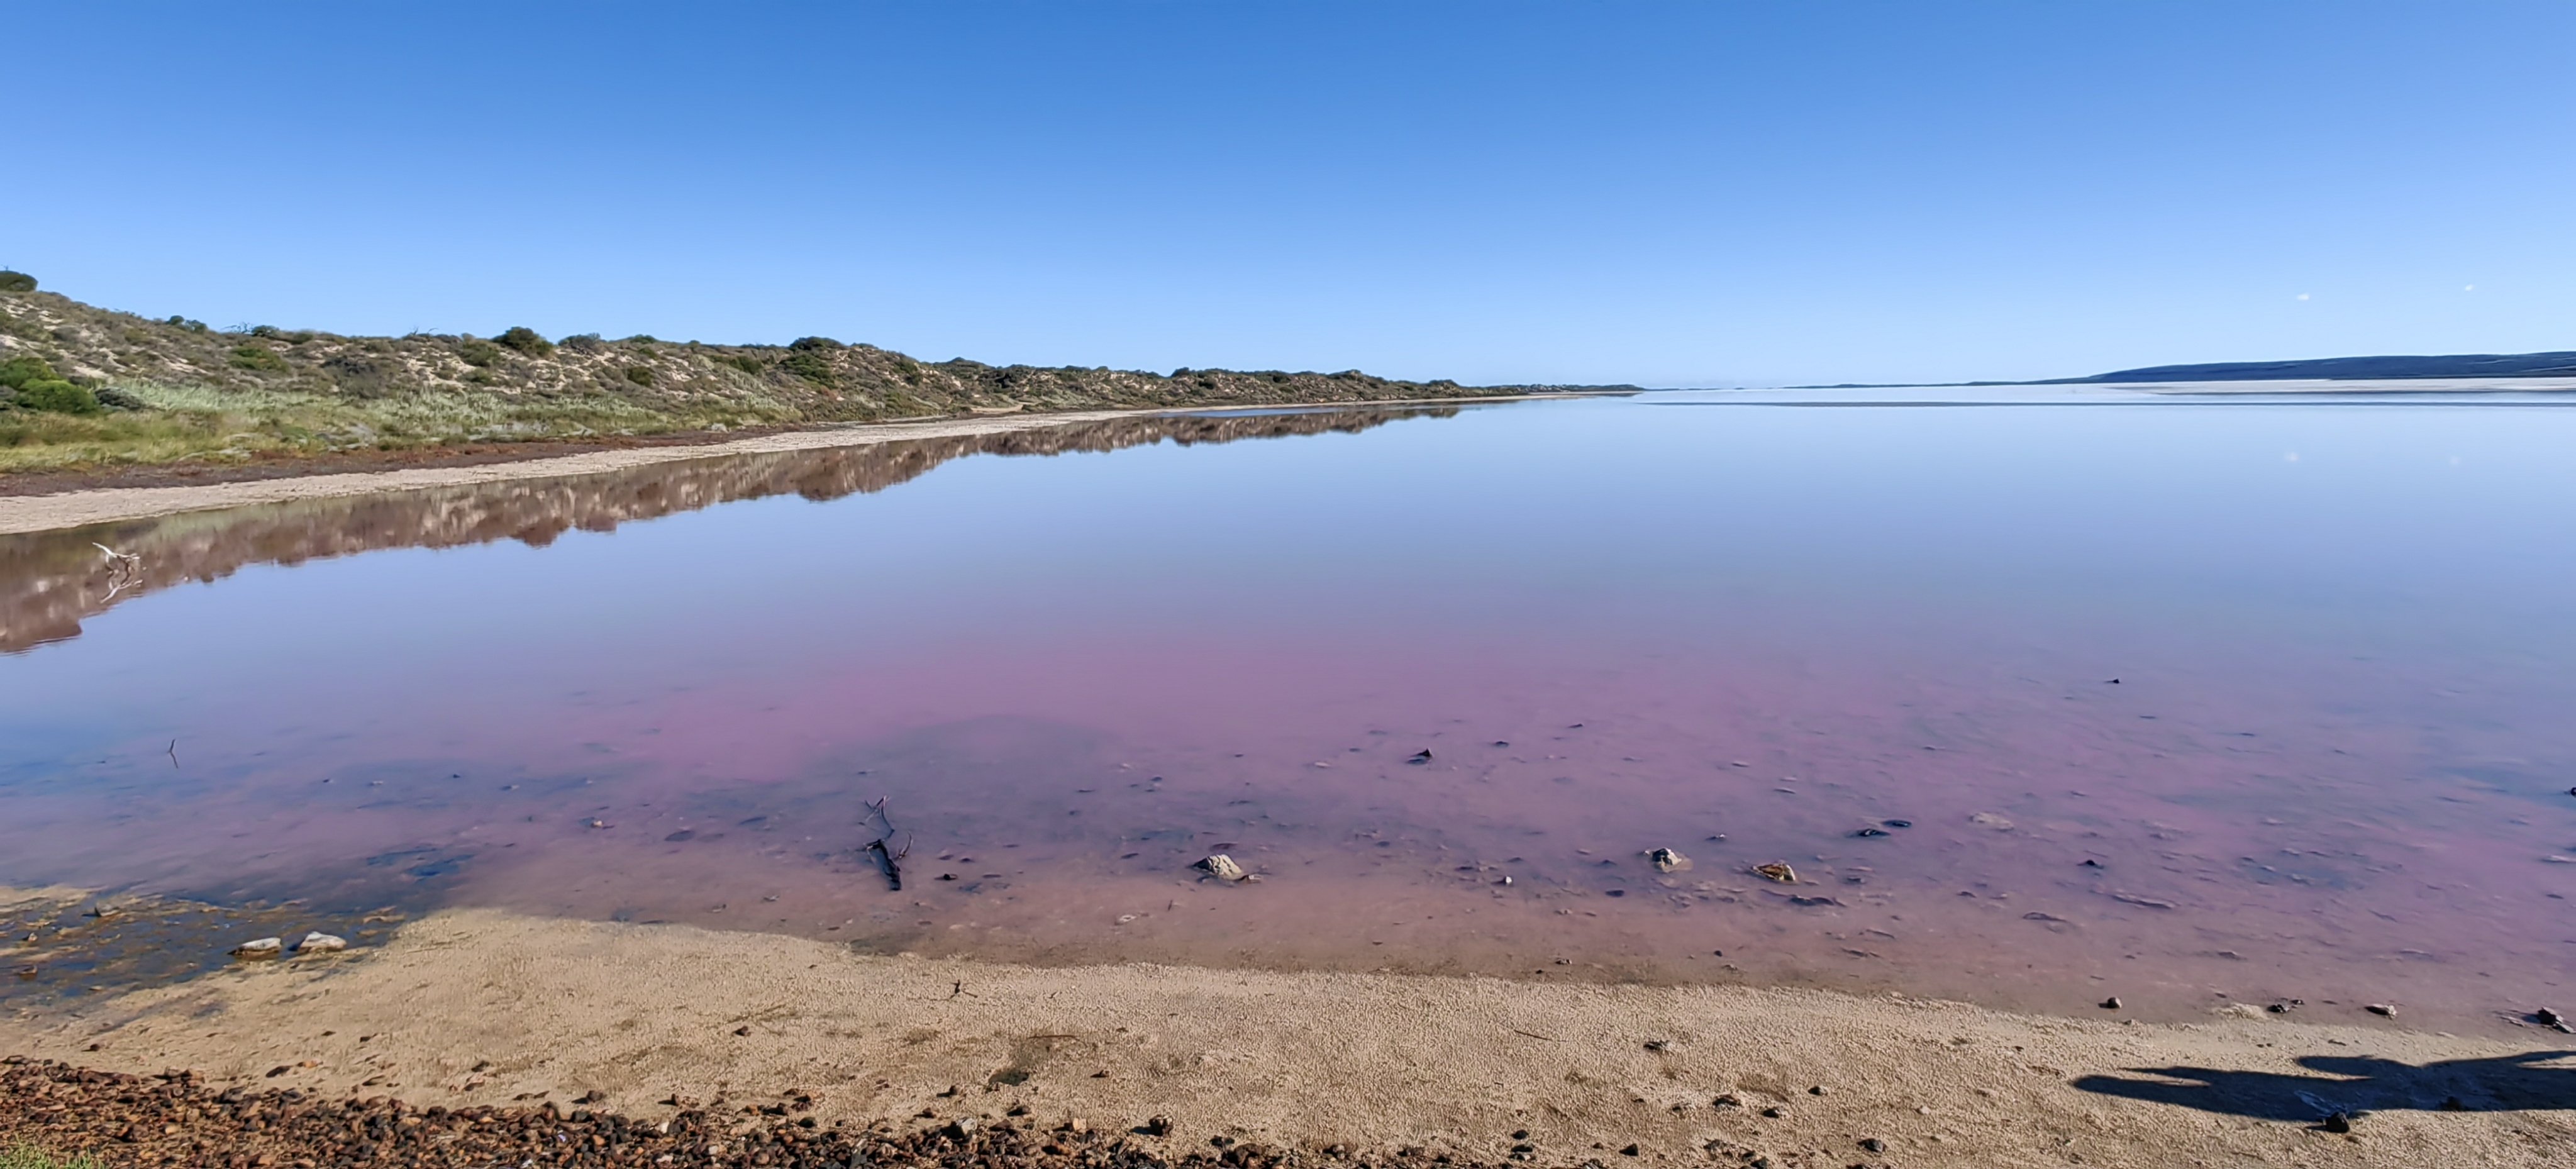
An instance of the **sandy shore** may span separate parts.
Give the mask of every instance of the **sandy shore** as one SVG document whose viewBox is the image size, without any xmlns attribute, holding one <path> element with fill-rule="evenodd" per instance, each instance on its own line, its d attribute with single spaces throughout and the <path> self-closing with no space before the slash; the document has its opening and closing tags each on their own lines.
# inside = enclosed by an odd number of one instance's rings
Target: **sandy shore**
<svg viewBox="0 0 2576 1169">
<path fill-rule="evenodd" d="M 1222 971 L 1134 965 L 1058 969 L 858 954 L 827 943 L 756 934 L 549 920 L 478 910 L 442 912 L 343 955 L 244 965 L 173 985 L 18 1009 L 0 1024 L 0 1051 L 134 1073 L 189 1068 L 218 1083 L 400 1098 L 420 1106 L 604 1099 L 603 1108 L 651 1118 L 675 1097 L 757 1103 L 807 1091 L 824 1121 L 991 1115 L 1025 1104 L 1038 1119 L 1126 1125 L 1168 1115 L 1174 1151 L 1223 1135 L 1302 1148 L 1425 1146 L 1498 1161 L 1525 1129 L 1542 1164 L 1708 1163 L 1769 1155 L 1778 1166 L 2337 1165 L 2568 1165 L 2576 1144 L 2576 1063 L 2527 1064 L 2554 1034 L 2515 1043 L 2243 1017 L 2169 1026 L 2020 1016 L 1951 1003 L 1782 989 L 1549 985 L 1492 979 Z M 2314 1124 L 2335 1108 L 2357 1114 L 2346 1135 Z"/>
<path fill-rule="evenodd" d="M 1149 409 L 1030 414 L 1000 414 L 930 421 L 837 426 L 769 433 L 725 442 L 621 448 L 521 460 L 171 486 L 95 488 L 40 495 L 0 496 L 0 535 L 47 531 L 192 511 L 502 481 L 613 472 L 660 463 L 732 455 L 873 445 L 908 440 L 991 435 L 1137 416 L 1194 412 L 1189 410 Z M 1583 395 L 1548 394 L 1314 404 L 1283 403 L 1277 409 L 1473 404 Z M 1227 406 L 1210 411 L 1234 414 L 1261 407 Z"/>
</svg>

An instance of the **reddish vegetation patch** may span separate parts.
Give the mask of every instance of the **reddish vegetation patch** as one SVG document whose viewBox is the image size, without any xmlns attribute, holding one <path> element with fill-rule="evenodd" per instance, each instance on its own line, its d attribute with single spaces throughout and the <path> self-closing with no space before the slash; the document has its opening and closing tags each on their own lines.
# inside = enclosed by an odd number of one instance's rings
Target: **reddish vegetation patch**
<svg viewBox="0 0 2576 1169">
<path fill-rule="evenodd" d="M 1133 1130 L 1008 1118 L 923 1116 L 901 1128 L 885 1122 L 864 1128 L 813 1120 L 811 1096 L 797 1091 L 760 1105 L 665 1101 L 679 1110 L 666 1119 L 641 1119 L 549 1102 L 533 1107 L 414 1108 L 387 1098 L 329 1099 L 295 1090 L 214 1089 L 181 1070 L 143 1078 L 12 1056 L 0 1070 L 0 1149 L 23 1145 L 60 1157 L 92 1156 L 109 1165 L 172 1165 L 271 1169 L 358 1166 L 753 1166 L 786 1169 L 937 1165 L 957 1169 L 1281 1169 L 1360 1164 L 1340 1145 L 1321 1152 L 1282 1149 L 1218 1136 L 1195 1142 L 1157 1118 Z M 1366 1160 L 1389 1169 L 1476 1169 L 1468 1162 L 1411 1148 Z"/>
</svg>

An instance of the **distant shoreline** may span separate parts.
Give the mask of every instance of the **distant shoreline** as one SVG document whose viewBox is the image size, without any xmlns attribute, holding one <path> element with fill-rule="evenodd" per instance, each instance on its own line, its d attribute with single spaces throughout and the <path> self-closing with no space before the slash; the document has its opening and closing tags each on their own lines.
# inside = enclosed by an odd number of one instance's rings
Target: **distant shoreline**
<svg viewBox="0 0 2576 1169">
<path fill-rule="evenodd" d="M 2017 381 L 1980 381 L 1941 383 L 1847 383 L 1775 387 L 1784 390 L 1939 389 L 2047 387 L 2097 388 L 2168 394 L 2281 394 L 2304 393 L 2383 394 L 2536 392 L 2576 392 L 2576 375 L 2498 375 L 2486 376 L 2411 376 L 2332 378 L 2328 377 L 2221 379 L 2107 380 L 2103 377 Z"/>
<path fill-rule="evenodd" d="M 116 471 L 47 477 L 46 483 L 60 488 L 43 494 L 0 495 L 0 536 L 57 530 L 192 511 L 522 479 L 594 474 L 683 460 L 1015 432 L 1141 416 L 1319 409 L 1354 409 L 1485 404 L 1615 395 L 1618 391 L 1559 392 L 1340 402 L 1282 402 L 1277 404 L 993 414 L 935 420 L 841 424 L 771 430 L 733 439 L 700 433 L 646 445 L 620 445 L 556 454 L 530 452 L 514 459 L 506 446 L 471 449 L 448 463 L 429 457 L 424 464 L 389 470 L 330 471 L 328 460 L 312 460 L 306 473 L 295 473 L 296 461 L 246 465 L 241 479 L 222 478 L 225 467 L 206 468 L 212 481 L 150 486 L 114 486 Z"/>
</svg>

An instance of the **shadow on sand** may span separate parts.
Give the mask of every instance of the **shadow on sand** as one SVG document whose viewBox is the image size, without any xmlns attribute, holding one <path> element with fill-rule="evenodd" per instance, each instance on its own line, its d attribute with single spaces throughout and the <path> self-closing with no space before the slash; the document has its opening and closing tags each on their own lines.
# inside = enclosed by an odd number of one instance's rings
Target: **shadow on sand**
<svg viewBox="0 0 2576 1169">
<path fill-rule="evenodd" d="M 2296 1060 L 2300 1066 L 2322 1074 L 2314 1076 L 2187 1067 L 2135 1068 L 2125 1070 L 2150 1079 L 2098 1074 L 2076 1079 L 2073 1086 L 2085 1091 L 2262 1119 L 2313 1123 L 2338 1113 L 2356 1117 L 2369 1112 L 2402 1109 L 2469 1111 L 2576 1108 L 2576 1066 L 2543 1067 L 2545 1062 L 2576 1057 L 2576 1051 L 2543 1050 L 2506 1057 L 2441 1061 L 2418 1066 L 2370 1056 L 2306 1056 Z"/>
</svg>

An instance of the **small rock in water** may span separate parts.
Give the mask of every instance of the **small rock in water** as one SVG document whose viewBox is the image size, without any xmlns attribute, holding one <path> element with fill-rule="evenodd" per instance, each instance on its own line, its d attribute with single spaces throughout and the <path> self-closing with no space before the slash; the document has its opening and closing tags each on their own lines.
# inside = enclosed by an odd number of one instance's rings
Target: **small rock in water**
<svg viewBox="0 0 2576 1169">
<path fill-rule="evenodd" d="M 1883 826 L 1896 829 L 1906 829 L 1914 826 L 1910 820 L 1900 819 L 1888 819 L 1881 822 Z"/>
<path fill-rule="evenodd" d="M 1754 866 L 1752 871 L 1765 878 L 1776 882 L 1793 884 L 1798 883 L 1798 875 L 1792 867 L 1785 862 L 1773 862 Z"/>
<path fill-rule="evenodd" d="M 2100 861 L 2088 858 L 2080 863 L 2080 867 L 2085 867 L 2099 869 L 2104 867 Z"/>
<path fill-rule="evenodd" d="M 1693 866 L 1691 860 L 1676 850 L 1669 848 L 1657 848 L 1651 852 L 1649 858 L 1652 864 L 1661 872 L 1671 872 L 1687 870 Z"/>
<path fill-rule="evenodd" d="M 610 823 L 595 817 L 584 819 L 583 823 L 585 827 L 597 830 L 603 830 L 613 827 Z"/>
<path fill-rule="evenodd" d="M 1426 765 L 1432 761 L 1433 755 L 1429 749 L 1425 749 L 1407 758 L 1406 763 L 1414 765 Z"/>
<path fill-rule="evenodd" d="M 2122 1002 L 2117 996 L 2104 999 L 2099 1005 L 2102 1009 L 2111 1010 L 2118 1010 L 2122 1008 Z"/>
<path fill-rule="evenodd" d="M 282 938 L 270 937 L 253 940 L 242 944 L 229 951 L 232 957 L 247 959 L 265 959 L 278 957 L 284 951 Z"/>
<path fill-rule="evenodd" d="M 2385 1017 L 2394 1018 L 2397 1012 L 2394 1006 L 2386 1004 L 2369 1004 L 2365 1008 L 2368 1012 Z"/>
<path fill-rule="evenodd" d="M 1195 863 L 1193 867 L 1202 870 L 1208 877 L 1227 882 L 1241 882 L 1249 879 L 1250 875 L 1228 855 L 1220 853 L 1210 855 Z"/>
<path fill-rule="evenodd" d="M 1877 827 L 1864 827 L 1852 832 L 1851 836 L 1858 838 L 1873 838 L 1886 837 L 1891 834 L 1884 829 Z"/>
<path fill-rule="evenodd" d="M 2540 1008 L 2534 1012 L 2533 1019 L 2541 1025 L 2565 1033 L 2576 1034 L 2576 1026 L 2572 1026 L 2566 1017 L 2549 1008 Z"/>
<path fill-rule="evenodd" d="M 298 954 L 314 954 L 344 951 L 349 946 L 345 938 L 314 931 L 309 933 L 293 947 Z"/>
</svg>

